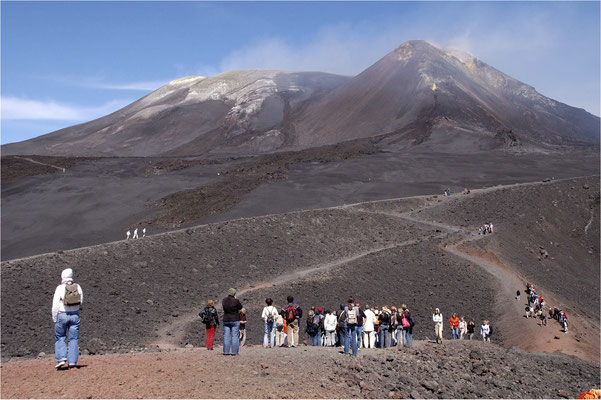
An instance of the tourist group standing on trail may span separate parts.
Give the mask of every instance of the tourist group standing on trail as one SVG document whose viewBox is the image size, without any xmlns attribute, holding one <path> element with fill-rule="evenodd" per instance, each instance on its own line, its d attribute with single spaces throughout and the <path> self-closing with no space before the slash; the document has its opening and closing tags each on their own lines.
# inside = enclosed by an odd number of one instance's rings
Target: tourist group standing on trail
<svg viewBox="0 0 601 400">
<path fill-rule="evenodd" d="M 263 348 L 284 347 L 296 347 L 300 345 L 300 325 L 303 320 L 308 339 L 303 344 L 312 346 L 343 347 L 345 354 L 356 355 L 360 348 L 384 348 L 396 346 L 413 347 L 413 329 L 416 322 L 406 303 L 398 307 L 385 305 L 381 307 L 367 305 L 363 307 L 351 297 L 336 310 L 312 306 L 305 317 L 302 309 L 292 296 L 288 296 L 283 307 L 276 307 L 272 298 L 267 298 L 261 314 L 264 326 L 263 335 Z M 232 288 L 222 302 L 224 313 L 223 321 L 224 329 L 224 354 L 237 355 L 246 338 L 245 327 L 247 319 L 245 310 L 236 296 L 236 290 Z M 212 351 L 215 331 L 220 322 L 213 300 L 209 300 L 205 308 L 198 314 L 206 328 L 206 348 Z M 476 325 L 473 321 L 467 321 L 465 317 L 459 318 L 455 312 L 448 321 L 452 332 L 451 336 L 453 340 L 473 339 Z M 437 307 L 432 318 L 434 323 L 436 342 L 442 344 L 444 320 L 441 312 Z M 485 342 L 489 342 L 493 331 L 487 319 L 481 326 L 480 334 Z"/>
<path fill-rule="evenodd" d="M 471 319 L 468 323 L 463 315 L 460 319 L 454 312 L 448 322 L 450 326 L 452 334 L 452 340 L 464 340 L 467 336 L 468 340 L 472 340 L 475 332 L 475 324 Z M 436 341 L 436 343 L 442 343 L 443 339 L 443 333 L 444 321 L 443 316 L 438 307 L 436 308 L 432 316 Z M 480 334 L 484 342 L 490 342 L 490 338 L 493 332 L 492 327 L 489 320 L 484 320 L 480 330 Z"/>
<path fill-rule="evenodd" d="M 527 296 L 527 304 L 525 308 L 525 318 L 535 318 L 539 319 L 539 326 L 548 326 L 547 318 L 553 319 L 560 323 L 564 333 L 568 333 L 568 319 L 566 313 L 555 306 L 550 307 L 547 316 L 546 309 L 546 303 L 543 297 L 538 294 L 534 286 L 529 282 L 527 282 L 525 292 Z M 515 299 L 519 299 L 519 291 Z"/>
</svg>

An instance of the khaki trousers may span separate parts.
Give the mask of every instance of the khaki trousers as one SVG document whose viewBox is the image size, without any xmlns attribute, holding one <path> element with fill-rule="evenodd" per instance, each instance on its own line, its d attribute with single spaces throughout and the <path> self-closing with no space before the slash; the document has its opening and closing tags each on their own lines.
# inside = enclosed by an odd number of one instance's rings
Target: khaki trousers
<svg viewBox="0 0 601 400">
<path fill-rule="evenodd" d="M 288 346 L 289 347 L 294 346 L 298 346 L 299 344 L 299 330 L 298 321 L 294 321 L 287 324 Z"/>
</svg>

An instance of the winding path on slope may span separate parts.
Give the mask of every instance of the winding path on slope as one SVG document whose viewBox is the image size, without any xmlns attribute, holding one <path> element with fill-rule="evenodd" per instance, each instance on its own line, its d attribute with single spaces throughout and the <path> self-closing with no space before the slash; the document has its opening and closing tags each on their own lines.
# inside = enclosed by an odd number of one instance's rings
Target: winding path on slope
<svg viewBox="0 0 601 400">
<path fill-rule="evenodd" d="M 476 248 L 469 244 L 486 237 L 459 226 L 450 225 L 439 221 L 433 221 L 418 217 L 421 212 L 431 207 L 442 205 L 457 195 L 445 198 L 440 202 L 428 204 L 413 211 L 401 212 L 372 211 L 354 207 L 359 212 L 382 214 L 443 230 L 448 233 L 449 242 L 441 244 L 441 249 L 480 267 L 493 276 L 498 283 L 497 306 L 501 320 L 491 322 L 502 331 L 505 345 L 517 347 L 528 351 L 547 352 L 559 351 L 563 353 L 574 355 L 589 361 L 599 362 L 598 324 L 572 309 L 565 307 L 571 322 L 569 334 L 564 334 L 555 320 L 548 319 L 548 327 L 539 326 L 537 319 L 526 319 L 524 297 L 520 300 L 515 299 L 516 289 L 523 291 L 528 280 L 511 265 L 492 252 Z M 545 289 L 541 291 L 548 304 L 566 304 L 563 300 L 553 293 Z M 482 189 L 476 191 L 476 196 L 496 190 L 522 184 Z"/>
<path fill-rule="evenodd" d="M 45 163 L 31 159 L 32 158 L 18 156 L 14 156 L 14 158 L 16 158 L 31 162 L 37 164 L 51 167 L 63 172 L 65 172 L 65 168 L 56 166 L 51 164 Z"/>
<path fill-rule="evenodd" d="M 415 239 L 374 248 L 346 257 L 336 259 L 330 262 L 311 267 L 307 269 L 298 270 L 285 274 L 277 276 L 271 280 L 247 285 L 238 291 L 237 296 L 256 290 L 277 286 L 285 284 L 303 279 L 316 273 L 322 273 L 367 256 L 391 249 L 415 244 L 425 239 Z M 171 349 L 178 348 L 188 325 L 198 318 L 197 311 L 186 313 L 176 320 L 160 328 L 158 332 L 158 338 L 154 340 L 153 345 L 163 349 Z"/>
<path fill-rule="evenodd" d="M 238 296 L 251 291 L 280 285 L 306 278 L 316 272 L 323 272 L 343 265 L 369 255 L 395 248 L 435 239 L 445 238 L 446 242 L 440 245 L 441 249 L 487 271 L 498 282 L 497 305 L 501 319 L 492 322 L 503 335 L 505 345 L 513 346 L 530 351 L 550 352 L 559 351 L 591 361 L 598 362 L 599 352 L 598 335 L 599 327 L 595 322 L 571 309 L 566 307 L 571 321 L 570 334 L 563 334 L 558 323 L 549 319 L 549 327 L 538 326 L 537 320 L 524 318 L 524 302 L 515 300 L 515 292 L 518 288 L 523 291 L 527 279 L 515 268 L 490 251 L 480 249 L 469 244 L 486 237 L 477 234 L 463 227 L 452 225 L 439 221 L 428 220 L 420 216 L 421 212 L 429 208 L 446 204 L 452 199 L 464 199 L 460 193 L 447 197 L 417 196 L 412 198 L 426 199 L 427 204 L 410 211 L 400 212 L 365 209 L 365 205 L 401 199 L 392 199 L 330 207 L 334 209 L 343 209 L 351 212 L 381 214 L 440 230 L 441 234 L 375 248 L 359 253 L 305 269 L 278 276 L 269 281 L 250 284 L 239 291 Z M 161 327 L 153 344 L 168 349 L 179 348 L 187 326 L 198 317 L 196 312 L 191 312 Z M 499 190 L 528 184 L 513 184 L 473 190 L 472 197 Z M 565 304 L 564 300 L 547 290 L 541 291 L 549 304 Z M 583 335 L 584 332 L 594 332 L 592 335 Z M 529 183 L 536 185 L 545 183 Z"/>
</svg>

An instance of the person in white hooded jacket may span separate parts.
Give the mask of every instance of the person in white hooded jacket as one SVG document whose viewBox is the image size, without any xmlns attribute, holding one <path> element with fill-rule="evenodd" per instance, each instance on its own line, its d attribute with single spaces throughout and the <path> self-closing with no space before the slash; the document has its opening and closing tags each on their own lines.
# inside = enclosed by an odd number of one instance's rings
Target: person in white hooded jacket
<svg viewBox="0 0 601 400">
<path fill-rule="evenodd" d="M 332 312 L 327 312 L 324 320 L 325 340 L 325 346 L 335 346 L 336 342 L 336 333 L 337 319 L 336 315 Z"/>
<path fill-rule="evenodd" d="M 55 324 L 54 332 L 55 336 L 55 357 L 57 361 L 56 369 L 60 369 L 66 367 L 68 362 L 68 367 L 73 367 L 77 364 L 79 353 L 78 345 L 79 335 L 80 318 L 79 314 L 80 306 L 83 302 L 83 292 L 80 285 L 73 283 L 73 273 L 72 269 L 68 268 L 61 272 L 61 284 L 57 286 L 54 294 L 52 308 L 52 319 Z M 67 332 L 68 334 L 68 347 L 66 342 Z"/>
<path fill-rule="evenodd" d="M 442 335 L 444 323 L 443 325 L 443 317 L 438 308 L 437 309 L 436 307 L 434 315 L 433 313 L 433 319 L 435 330 L 436 342 L 438 343 L 442 343 L 442 339 L 443 337 Z"/>
</svg>

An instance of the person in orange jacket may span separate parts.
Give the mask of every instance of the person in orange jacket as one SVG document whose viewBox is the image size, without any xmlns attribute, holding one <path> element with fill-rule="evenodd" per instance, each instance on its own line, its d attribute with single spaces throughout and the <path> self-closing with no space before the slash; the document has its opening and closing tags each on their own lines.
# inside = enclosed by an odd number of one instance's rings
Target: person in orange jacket
<svg viewBox="0 0 601 400">
<path fill-rule="evenodd" d="M 452 339 L 459 339 L 459 331 L 460 319 L 458 318 L 456 313 L 453 313 L 452 317 L 448 320 L 451 326 L 452 332 Z"/>
</svg>

